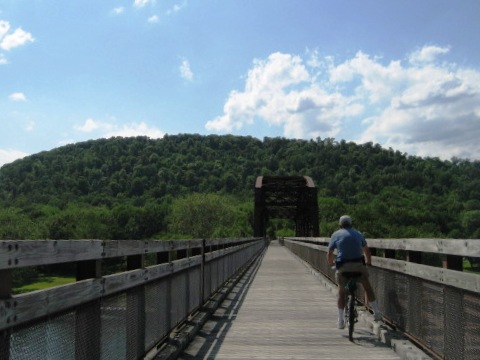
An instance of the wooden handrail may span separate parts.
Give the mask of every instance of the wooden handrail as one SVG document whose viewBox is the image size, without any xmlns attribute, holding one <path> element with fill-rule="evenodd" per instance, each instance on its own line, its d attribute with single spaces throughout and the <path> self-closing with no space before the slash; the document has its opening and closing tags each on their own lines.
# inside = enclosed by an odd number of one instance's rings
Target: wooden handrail
<svg viewBox="0 0 480 360">
<path fill-rule="evenodd" d="M 367 239 L 368 247 L 373 248 L 389 250 L 397 250 L 412 251 L 450 255 L 453 255 L 469 257 L 480 257 L 480 239 L 455 239 L 415 238 L 379 239 Z M 286 237 L 285 239 L 307 242 L 314 244 L 327 245 L 330 240 L 328 237 L 316 238 Z"/>
</svg>

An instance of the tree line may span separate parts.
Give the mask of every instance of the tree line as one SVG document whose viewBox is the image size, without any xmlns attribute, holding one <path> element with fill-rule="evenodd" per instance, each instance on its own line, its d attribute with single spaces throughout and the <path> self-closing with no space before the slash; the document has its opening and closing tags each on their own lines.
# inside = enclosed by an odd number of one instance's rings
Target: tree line
<svg viewBox="0 0 480 360">
<path fill-rule="evenodd" d="M 338 217 L 346 212 L 353 216 L 356 226 L 370 238 L 409 237 L 480 238 L 480 163 L 476 161 L 415 157 L 371 143 L 360 144 L 332 139 L 297 140 L 275 137 L 261 140 L 253 137 L 183 134 L 152 140 L 146 137 L 101 139 L 72 144 L 36 154 L 3 166 L 0 170 L 0 239 L 115 239 L 236 237 L 252 235 L 254 183 L 257 176 L 311 176 L 318 189 L 320 234 L 327 237 L 335 230 Z M 294 235 L 293 225 L 287 221 L 271 221 L 268 232 L 270 236 Z"/>
</svg>

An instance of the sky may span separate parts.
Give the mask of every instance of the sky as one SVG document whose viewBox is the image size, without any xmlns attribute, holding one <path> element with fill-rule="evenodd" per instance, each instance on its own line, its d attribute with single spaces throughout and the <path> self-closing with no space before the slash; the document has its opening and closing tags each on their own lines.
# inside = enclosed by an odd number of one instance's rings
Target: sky
<svg viewBox="0 0 480 360">
<path fill-rule="evenodd" d="M 0 166 L 26 156 L 77 142 L 116 136 L 146 136 L 155 139 L 168 135 L 189 133 L 301 139 L 332 138 L 361 144 L 370 142 L 414 156 L 480 160 L 480 0 L 121 0 L 0 0 Z"/>
</svg>

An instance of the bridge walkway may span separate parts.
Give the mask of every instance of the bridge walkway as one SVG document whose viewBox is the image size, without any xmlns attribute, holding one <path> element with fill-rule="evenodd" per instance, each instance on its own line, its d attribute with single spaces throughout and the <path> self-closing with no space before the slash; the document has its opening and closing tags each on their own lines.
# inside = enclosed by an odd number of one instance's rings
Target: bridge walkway
<svg viewBox="0 0 480 360">
<path fill-rule="evenodd" d="M 187 360 L 194 359 L 250 359 L 347 359 L 351 360 L 400 359 L 398 355 L 372 335 L 369 329 L 357 323 L 353 343 L 348 340 L 348 331 L 336 329 L 337 314 L 335 294 L 323 285 L 300 260 L 276 242 L 272 242 L 265 254 L 245 275 L 217 310 L 214 315 L 202 328 L 186 350 L 180 355 L 179 359 Z"/>
</svg>

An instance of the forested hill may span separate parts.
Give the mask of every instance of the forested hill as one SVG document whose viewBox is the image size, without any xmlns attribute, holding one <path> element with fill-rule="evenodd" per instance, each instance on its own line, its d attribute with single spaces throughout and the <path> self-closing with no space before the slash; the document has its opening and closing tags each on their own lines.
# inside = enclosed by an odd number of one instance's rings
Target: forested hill
<svg viewBox="0 0 480 360">
<path fill-rule="evenodd" d="M 175 200 L 196 194 L 212 194 L 244 208 L 253 202 L 253 186 L 258 175 L 308 175 L 314 180 L 319 190 L 320 219 L 322 236 L 328 236 L 335 225 L 335 218 L 348 211 L 371 237 L 408 237 L 427 236 L 460 237 L 480 237 L 480 163 L 460 160 L 446 161 L 413 157 L 369 143 L 361 145 L 330 139 L 320 139 L 308 141 L 279 138 L 266 138 L 262 141 L 253 137 L 184 135 L 166 136 L 162 139 L 152 140 L 145 137 L 100 139 L 69 145 L 33 155 L 3 166 L 0 170 L 0 201 L 2 208 L 0 218 L 0 237 L 25 236 L 68 237 L 91 236 L 140 238 L 166 232 L 174 210 Z M 101 234 L 89 234 L 88 229 L 67 231 L 65 213 L 69 211 L 72 218 L 83 212 L 92 214 L 94 210 L 102 213 L 93 217 L 105 227 Z M 128 221 L 137 230 L 127 234 L 113 228 L 127 225 Z M 158 224 L 145 230 L 135 222 L 137 218 Z M 13 218 L 31 225 L 12 226 Z M 243 225 L 242 234 L 250 231 L 247 225 Z M 184 234 L 194 236 L 192 231 L 183 230 Z M 168 231 L 181 231 L 171 226 Z M 277 224 L 278 231 L 285 225 Z"/>
</svg>

